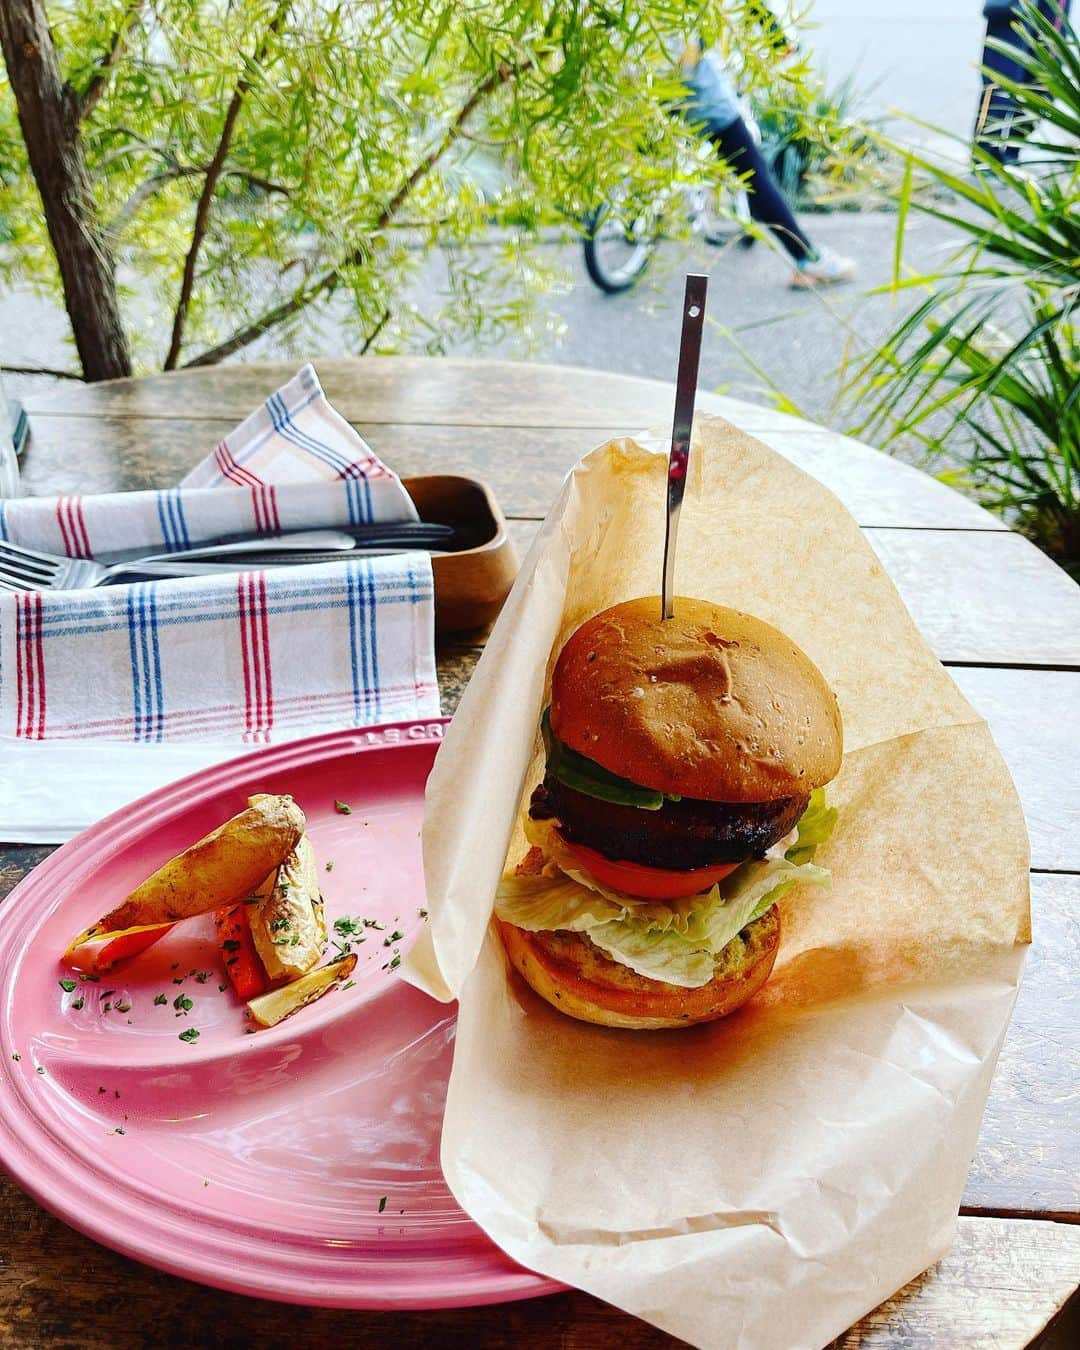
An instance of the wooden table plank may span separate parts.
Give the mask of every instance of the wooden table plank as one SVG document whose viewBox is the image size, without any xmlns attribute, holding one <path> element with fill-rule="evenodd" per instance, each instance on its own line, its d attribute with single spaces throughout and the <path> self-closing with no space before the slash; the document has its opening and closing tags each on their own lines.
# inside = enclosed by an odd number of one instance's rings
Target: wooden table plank
<svg viewBox="0 0 1080 1350">
<path fill-rule="evenodd" d="M 606 428 L 614 422 L 637 428 L 672 419 L 674 394 L 669 383 L 565 366 L 444 358 L 436 362 L 424 357 L 320 358 L 314 363 L 331 403 L 351 422 L 402 422 L 404 409 L 413 423 L 466 426 L 565 426 Z M 239 421 L 297 372 L 299 362 L 244 363 L 93 385 L 71 385 L 26 402 L 31 416 L 70 412 L 104 416 L 213 418 Z M 714 396 L 703 393 L 701 407 L 707 412 Z"/>
<path fill-rule="evenodd" d="M 30 439 L 20 465 L 21 484 L 25 495 L 89 494 L 103 492 L 144 490 L 174 484 L 209 453 L 237 423 L 228 419 L 193 419 L 183 416 L 146 420 L 124 416 L 51 416 L 35 413 L 30 415 Z"/>
<path fill-rule="evenodd" d="M 159 418 L 145 421 L 127 417 L 52 416 L 33 419 L 31 444 L 22 463 L 22 482 L 27 493 L 47 495 L 142 489 L 177 481 L 234 428 L 236 422 L 224 419 Z M 558 427 L 451 427 L 401 423 L 380 424 L 357 422 L 354 427 L 386 462 L 400 474 L 459 473 L 488 480 L 507 514 L 543 517 L 550 505 L 567 470 L 586 452 L 624 430 L 613 425 L 602 428 Z"/>
<path fill-rule="evenodd" d="M 55 845 L 0 844 L 0 902 L 2 902 L 18 882 L 36 866 L 53 852 Z"/>
<path fill-rule="evenodd" d="M 920 529 L 898 530 L 871 528 L 864 532 L 900 592 L 914 620 L 939 658 L 946 663 L 1008 664 L 1080 668 L 1080 588 L 1029 542 L 1009 532 L 955 532 Z M 509 525 L 522 558 L 539 527 L 535 521 L 514 519 Z"/>
<path fill-rule="evenodd" d="M 1023 806 L 1031 841 L 1031 865 L 1038 869 L 1080 871 L 1080 672 L 1013 670 L 953 667 L 949 671 L 965 695 L 986 720 L 1012 774 Z"/>
<path fill-rule="evenodd" d="M 763 442 L 830 488 L 863 527 L 870 526 L 1008 532 L 1005 523 L 967 498 L 918 469 L 859 442 L 809 424 L 800 424 L 798 429 L 768 428 L 754 432 Z M 745 413 L 754 405 L 743 404 L 731 415 L 736 424 L 751 432 L 753 419 Z"/>
<path fill-rule="evenodd" d="M 557 364 L 452 358 L 381 356 L 365 358 L 314 358 L 313 363 L 332 401 L 347 419 L 372 423 L 411 420 L 439 425 L 578 426 L 604 427 L 613 419 L 603 413 L 603 404 L 619 409 L 615 421 L 625 421 L 634 407 L 647 411 L 635 424 L 648 425 L 659 402 L 666 418 L 673 412 L 673 386 L 663 381 Z M 102 416 L 241 418 L 298 371 L 300 360 L 246 362 L 94 385 L 65 384 L 25 400 L 29 411 L 50 415 L 73 413 Z M 821 432 L 820 425 L 774 409 L 703 389 L 699 395 L 701 409 L 718 413 L 756 433 L 774 430 L 781 433 Z M 548 413 L 562 402 L 583 410 L 580 417 L 551 423 Z M 402 419 L 402 408 L 433 410 L 437 415 Z M 201 391 L 194 406 L 184 383 Z M 520 385 L 529 384 L 537 393 L 522 398 Z M 538 404 L 542 406 L 540 421 L 533 415 Z"/>
<path fill-rule="evenodd" d="M 320 1350 L 328 1346 L 460 1347 L 507 1346 L 545 1350 L 557 1345 L 592 1350 L 657 1350 L 682 1343 L 576 1290 L 539 1300 L 488 1307 L 426 1312 L 363 1312 L 299 1308 L 206 1289 L 138 1264 L 94 1244 L 22 1198 L 13 1186 L 0 1180 L 0 1230 L 19 1234 L 19 1261 L 0 1261 L 0 1347 L 138 1350 L 145 1346 L 208 1347 L 286 1346 L 293 1350 Z M 1031 1344 L 1067 1300 L 1080 1274 L 1080 1228 L 1044 1222 L 962 1218 L 949 1256 L 893 1296 L 834 1343 L 832 1350 L 931 1350 L 989 1349 L 1018 1350 Z"/>
<path fill-rule="evenodd" d="M 956 1241 L 945 1259 L 884 1303 L 833 1344 L 833 1350 L 883 1350 L 900 1346 L 907 1350 L 1001 1350 L 1031 1344 L 1075 1291 L 1080 1274 L 1080 1228 L 1052 1223 L 986 1219 L 960 1220 Z M 1078 1327 L 1074 1306 L 1062 1331 L 1066 1336 Z"/>
<path fill-rule="evenodd" d="M 141 489 L 176 481 L 232 430 L 236 423 L 225 418 L 197 419 L 182 416 L 145 419 L 71 415 L 35 415 L 31 443 L 22 465 L 23 490 L 31 494 L 86 493 Z M 437 472 L 458 472 L 488 480 L 507 514 L 543 517 L 554 499 L 564 475 L 578 459 L 606 439 L 635 429 L 614 420 L 606 427 L 480 427 L 358 422 L 354 426 L 378 454 L 403 475 Z M 772 429 L 761 435 L 766 443 L 828 486 L 863 526 L 944 528 L 1005 531 L 1004 523 L 925 474 L 858 443 L 819 428 L 808 430 Z M 740 404 L 733 415 L 738 425 L 751 421 L 752 404 Z"/>
<path fill-rule="evenodd" d="M 1076 981 L 1080 962 L 1080 876 L 1035 874 L 1032 878 L 1033 940 L 1020 993 L 995 1074 L 963 1201 L 965 1209 L 1080 1220 L 1080 1082 L 1076 1073 L 1080 1060 L 1080 987 Z"/>
<path fill-rule="evenodd" d="M 371 424 L 409 422 L 442 426 L 620 427 L 626 431 L 669 424 L 673 409 L 673 388 L 668 382 L 564 365 L 455 358 L 398 357 L 316 358 L 313 363 L 331 401 L 347 420 Z M 43 416 L 74 414 L 107 417 L 225 419 L 235 424 L 298 371 L 299 361 L 243 361 L 221 366 L 90 385 L 71 383 L 25 400 L 29 412 Z M 780 436 L 822 433 L 822 426 L 768 407 L 700 389 L 698 410 L 723 416 L 757 435 L 775 431 Z"/>
<path fill-rule="evenodd" d="M 921 629 L 942 660 L 990 664 L 998 663 L 1080 667 L 1080 587 L 1030 542 L 1013 533 L 993 534 L 913 530 L 905 531 L 869 529 L 866 533 Z"/>
</svg>

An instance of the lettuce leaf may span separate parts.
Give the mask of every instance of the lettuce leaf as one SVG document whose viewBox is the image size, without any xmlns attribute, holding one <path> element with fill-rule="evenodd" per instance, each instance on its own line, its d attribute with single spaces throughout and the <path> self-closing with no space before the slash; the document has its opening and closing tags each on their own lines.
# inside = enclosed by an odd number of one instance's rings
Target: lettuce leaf
<svg viewBox="0 0 1080 1350">
<path fill-rule="evenodd" d="M 796 842 L 785 854 L 786 858 L 793 863 L 799 864 L 811 861 L 817 847 L 825 843 L 832 835 L 839 813 L 837 809 L 828 807 L 824 788 L 817 788 L 811 794 L 808 805 L 798 823 L 798 837 Z"/>
<path fill-rule="evenodd" d="M 496 894 L 495 913 L 501 919 L 529 931 L 566 930 L 584 932 L 609 956 L 645 977 L 693 989 L 708 983 L 713 977 L 716 958 L 734 938 L 796 884 L 829 885 L 830 872 L 807 861 L 792 860 L 792 853 L 812 852 L 817 845 L 801 834 L 786 856 L 747 862 L 704 894 L 673 902 L 642 901 L 596 882 L 562 844 L 552 821 L 527 821 L 526 836 L 546 854 L 543 875 L 504 877 Z M 825 809 L 823 796 L 810 823 L 811 831 L 824 838 L 831 832 L 837 813 Z M 807 816 L 816 808 L 812 797 Z"/>
</svg>

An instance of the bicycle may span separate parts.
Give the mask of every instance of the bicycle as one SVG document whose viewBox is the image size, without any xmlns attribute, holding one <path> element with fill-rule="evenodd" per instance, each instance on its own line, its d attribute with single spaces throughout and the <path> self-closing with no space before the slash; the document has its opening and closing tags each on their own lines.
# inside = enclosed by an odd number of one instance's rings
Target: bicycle
<svg viewBox="0 0 1080 1350">
<path fill-rule="evenodd" d="M 720 246 L 734 242 L 738 248 L 749 249 L 758 239 L 750 227 L 751 217 L 748 192 L 743 188 L 729 189 L 727 210 L 717 209 L 711 189 L 692 183 L 669 188 L 644 206 L 614 200 L 600 204 L 586 219 L 583 246 L 586 271 L 596 286 L 608 295 L 627 291 L 641 278 L 663 236 L 663 223 L 673 215 L 675 198 L 682 196 L 692 232 L 700 235 L 708 245 Z M 740 100 L 743 120 L 759 146 L 763 144 L 761 132 L 747 99 Z M 767 146 L 765 156 L 773 164 L 783 152 L 781 147 Z"/>
<path fill-rule="evenodd" d="M 604 203 L 587 217 L 583 248 L 586 271 L 595 285 L 609 295 L 628 291 L 645 271 L 663 235 L 663 222 L 671 218 L 673 197 L 682 195 L 692 232 L 699 235 L 710 245 L 718 246 L 734 241 L 739 248 L 750 248 L 757 238 L 746 230 L 751 218 L 747 192 L 741 189 L 733 194 L 730 209 L 723 213 L 717 210 L 709 189 L 690 185 L 663 193 L 660 197 L 633 212 L 614 201 Z"/>
</svg>

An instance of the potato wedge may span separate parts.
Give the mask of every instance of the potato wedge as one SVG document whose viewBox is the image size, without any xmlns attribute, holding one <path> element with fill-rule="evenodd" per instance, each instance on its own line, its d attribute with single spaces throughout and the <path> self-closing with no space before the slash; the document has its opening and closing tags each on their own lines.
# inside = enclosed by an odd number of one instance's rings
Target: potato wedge
<svg viewBox="0 0 1080 1350">
<path fill-rule="evenodd" d="M 295 1012 L 315 1001 L 352 973 L 357 963 L 356 955 L 352 953 L 309 972 L 298 980 L 248 1001 L 247 1006 L 255 1023 L 259 1026 L 266 1028 L 276 1025 Z"/>
<path fill-rule="evenodd" d="M 259 957 L 270 980 L 296 980 L 314 967 L 322 957 L 326 945 L 327 935 L 314 848 L 305 832 L 294 850 L 258 889 L 256 904 L 249 909 L 250 928 Z"/>
<path fill-rule="evenodd" d="M 139 885 L 123 902 L 74 939 L 67 950 L 69 954 L 85 944 L 97 942 L 132 929 L 166 924 L 223 908 L 251 895 L 263 880 L 292 852 L 305 830 L 306 818 L 291 797 L 262 794 L 250 798 L 248 807 L 165 864 Z"/>
</svg>

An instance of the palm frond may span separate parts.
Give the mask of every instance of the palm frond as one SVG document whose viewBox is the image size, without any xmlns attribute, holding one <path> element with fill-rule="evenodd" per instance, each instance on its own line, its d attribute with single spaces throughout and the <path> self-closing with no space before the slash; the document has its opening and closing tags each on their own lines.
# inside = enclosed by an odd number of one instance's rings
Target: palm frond
<svg viewBox="0 0 1080 1350">
<path fill-rule="evenodd" d="M 928 464 L 943 471 L 1033 537 L 1075 573 L 1080 572 L 1080 333 L 1074 320 L 1080 299 L 1080 42 L 1068 23 L 1059 30 L 1025 0 L 1018 26 L 1030 39 L 1024 51 L 995 44 L 1021 64 L 1021 78 L 993 77 L 1037 130 L 1028 143 L 1038 162 L 1002 163 L 985 147 L 972 147 L 974 173 L 970 177 L 915 151 L 906 151 L 904 177 L 897 194 L 898 222 L 891 281 L 878 289 L 895 294 L 921 288 L 926 292 L 879 345 L 853 367 L 844 396 L 859 407 L 856 433 L 877 435 L 886 449 L 920 445 Z M 947 263 L 934 274 L 903 275 L 902 255 L 908 214 L 914 209 L 955 229 L 963 242 Z"/>
</svg>

